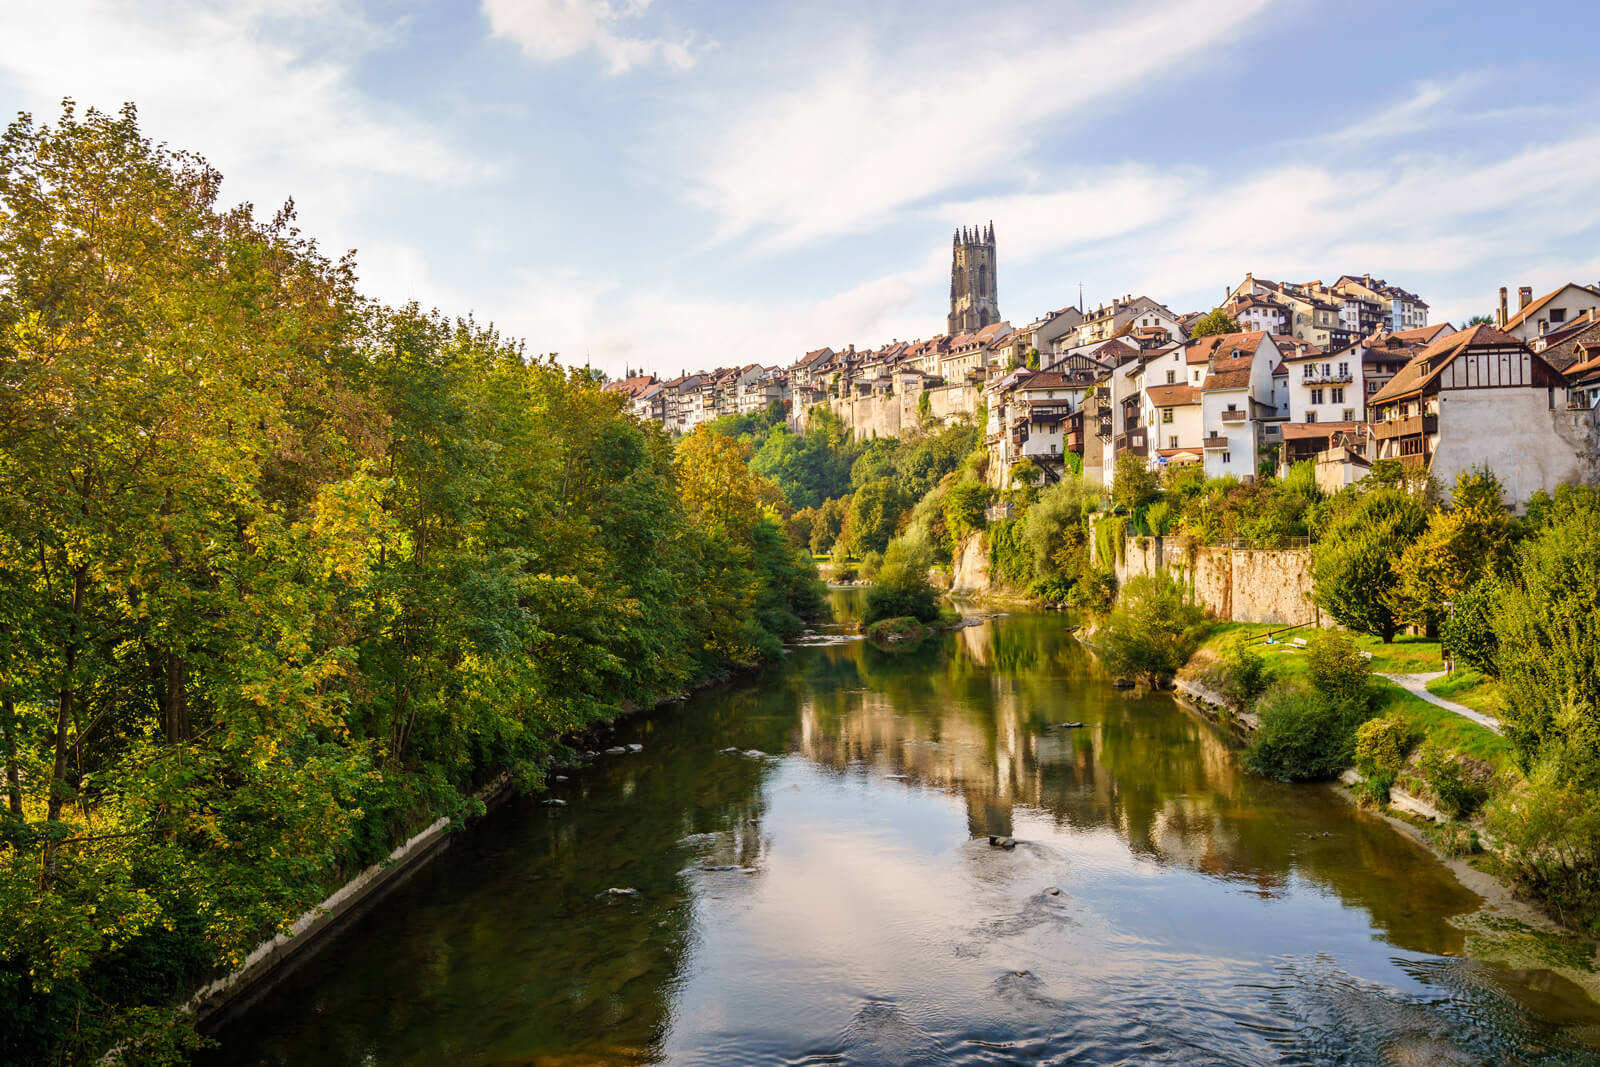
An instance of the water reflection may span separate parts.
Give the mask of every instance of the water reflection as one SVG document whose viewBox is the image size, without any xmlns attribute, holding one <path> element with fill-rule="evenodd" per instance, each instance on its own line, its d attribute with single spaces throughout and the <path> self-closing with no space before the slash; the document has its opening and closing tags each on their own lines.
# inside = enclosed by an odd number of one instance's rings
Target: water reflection
<svg viewBox="0 0 1600 1067">
<path fill-rule="evenodd" d="M 886 652 L 858 640 L 797 649 L 787 670 L 619 725 L 618 740 L 643 742 L 643 754 L 601 760 L 558 788 L 571 807 L 553 810 L 522 801 L 495 814 L 224 1031 L 219 1063 L 479 1064 L 484 1063 L 1010 1062 L 1052 1059 L 1094 1062 L 1588 1062 L 1593 1006 L 1557 977 L 1458 960 L 1463 938 L 1446 920 L 1477 901 L 1415 845 L 1321 789 L 1287 787 L 1241 775 L 1224 738 L 1162 697 L 1115 691 L 1052 615 L 995 619 L 908 650 Z M 1015 835 L 1016 851 L 990 848 L 987 834 Z M 835 597 L 847 618 L 854 591 Z"/>
</svg>

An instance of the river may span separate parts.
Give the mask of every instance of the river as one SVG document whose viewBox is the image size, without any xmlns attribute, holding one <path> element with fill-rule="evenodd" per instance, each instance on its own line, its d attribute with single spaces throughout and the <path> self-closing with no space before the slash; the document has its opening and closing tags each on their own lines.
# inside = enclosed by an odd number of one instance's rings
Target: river
<svg viewBox="0 0 1600 1067">
<path fill-rule="evenodd" d="M 1480 902 L 1419 844 L 1321 786 L 1286 786 L 1245 775 L 1224 736 L 1162 695 L 1116 691 L 1055 615 L 1017 614 L 940 637 L 913 651 L 888 652 L 826 632 L 766 675 L 620 722 L 605 743 L 644 746 L 573 770 L 550 790 L 565 808 L 522 797 L 496 810 L 340 932 L 282 982 L 222 1025 L 213 1063 L 265 1065 L 756 1064 L 1176 1063 L 1591 1063 L 1600 1061 L 1600 1009 L 1564 977 L 1473 961 L 1452 918 L 1475 911 Z M 859 593 L 837 590 L 835 608 L 848 618 Z M 1014 836 L 1015 849 L 990 847 L 988 834 Z"/>
</svg>

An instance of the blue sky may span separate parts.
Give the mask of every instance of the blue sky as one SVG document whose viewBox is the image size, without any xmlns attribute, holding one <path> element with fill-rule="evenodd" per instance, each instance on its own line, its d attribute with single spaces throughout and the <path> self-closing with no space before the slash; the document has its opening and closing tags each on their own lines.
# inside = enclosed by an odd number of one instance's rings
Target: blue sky
<svg viewBox="0 0 1600 1067">
<path fill-rule="evenodd" d="M 1146 292 L 1180 311 L 1210 308 L 1244 272 L 1299 281 L 1368 271 L 1424 295 L 1440 321 L 1491 309 L 1497 287 L 1600 281 L 1600 81 L 1594 63 L 1600 8 L 1593 0 L 1520 3 L 1257 0 L 1142 0 L 1118 3 L 829 2 L 773 4 L 711 0 L 463 0 L 459 2 L 22 0 L 0 6 L 0 108 L 51 117 L 61 96 L 108 108 L 135 101 L 150 136 L 202 153 L 225 174 L 224 197 L 270 209 L 293 195 L 304 227 L 333 252 L 355 247 L 368 293 L 490 319 L 535 350 L 611 371 L 789 362 L 808 348 L 928 336 L 944 329 L 951 229 L 993 218 L 998 236 L 1000 311 L 1016 325 L 1064 304 Z"/>
</svg>

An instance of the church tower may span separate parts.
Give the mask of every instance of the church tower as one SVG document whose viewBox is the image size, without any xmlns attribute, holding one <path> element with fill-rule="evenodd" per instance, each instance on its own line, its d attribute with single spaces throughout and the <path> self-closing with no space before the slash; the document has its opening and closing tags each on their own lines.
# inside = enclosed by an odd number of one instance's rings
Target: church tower
<svg viewBox="0 0 1600 1067">
<path fill-rule="evenodd" d="M 999 321 L 997 294 L 995 240 L 992 220 L 986 228 L 958 229 L 954 236 L 948 333 L 952 336 L 977 330 Z"/>
</svg>

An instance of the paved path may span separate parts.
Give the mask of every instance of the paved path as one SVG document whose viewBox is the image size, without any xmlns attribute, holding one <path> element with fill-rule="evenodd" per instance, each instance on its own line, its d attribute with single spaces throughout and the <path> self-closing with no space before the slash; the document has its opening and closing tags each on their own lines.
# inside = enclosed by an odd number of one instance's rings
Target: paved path
<svg viewBox="0 0 1600 1067">
<path fill-rule="evenodd" d="M 1393 682 L 1411 693 L 1432 704 L 1450 711 L 1478 724 L 1497 734 L 1502 734 L 1502 728 L 1497 720 L 1465 706 L 1442 698 L 1427 690 L 1426 683 L 1447 675 L 1445 671 L 1409 674 L 1381 674 L 1377 676 Z"/>
</svg>

